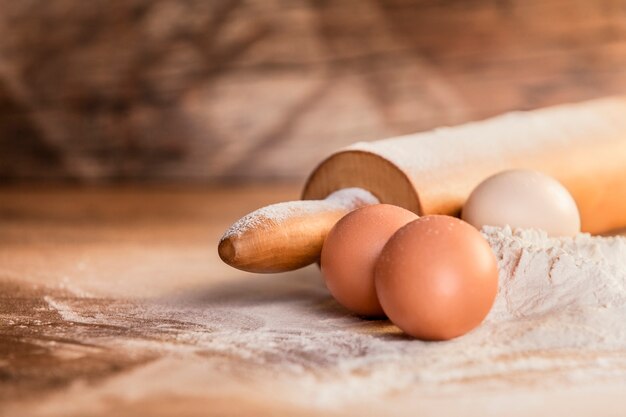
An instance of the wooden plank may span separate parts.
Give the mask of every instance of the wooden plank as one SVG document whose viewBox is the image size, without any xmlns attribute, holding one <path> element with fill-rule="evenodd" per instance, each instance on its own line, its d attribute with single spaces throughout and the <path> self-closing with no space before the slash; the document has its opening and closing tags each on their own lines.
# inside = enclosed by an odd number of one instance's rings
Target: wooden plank
<svg viewBox="0 0 626 417">
<path fill-rule="evenodd" d="M 20 2 L 0 0 L 0 178 L 41 180 L 68 179 L 87 181 L 145 180 L 192 181 L 303 179 L 316 163 L 337 148 L 359 140 L 370 140 L 483 118 L 509 110 L 532 108 L 626 92 L 626 11 L 621 0 L 577 1 L 555 0 L 473 1 L 382 0 L 331 2 L 236 0 L 175 2 L 139 0 L 119 2 L 69 0 Z"/>
</svg>

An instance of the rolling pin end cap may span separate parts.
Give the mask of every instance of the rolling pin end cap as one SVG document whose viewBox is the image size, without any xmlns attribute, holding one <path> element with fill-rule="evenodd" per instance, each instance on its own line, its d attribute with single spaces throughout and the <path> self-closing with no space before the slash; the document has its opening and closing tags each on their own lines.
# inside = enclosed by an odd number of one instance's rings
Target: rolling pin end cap
<svg viewBox="0 0 626 417">
<path fill-rule="evenodd" d="M 232 266 L 237 256 L 236 248 L 231 239 L 232 238 L 223 238 L 219 243 L 218 248 L 218 252 L 220 257 L 225 263 Z"/>
</svg>

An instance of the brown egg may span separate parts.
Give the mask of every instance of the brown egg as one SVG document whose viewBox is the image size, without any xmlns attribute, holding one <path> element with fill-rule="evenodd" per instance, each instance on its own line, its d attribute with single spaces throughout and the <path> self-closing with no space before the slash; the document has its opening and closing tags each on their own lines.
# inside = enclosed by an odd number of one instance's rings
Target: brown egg
<svg viewBox="0 0 626 417">
<path fill-rule="evenodd" d="M 328 289 L 335 299 L 346 308 L 358 314 L 368 316 L 380 316 L 384 314 L 377 297 L 374 282 L 374 268 L 378 257 L 382 249 L 390 237 L 400 228 L 409 222 L 418 219 L 417 215 L 407 210 L 396 206 L 384 204 L 379 204 L 361 208 L 351 212 L 342 218 L 331 230 L 325 240 L 321 255 L 321 270 Z"/>
<path fill-rule="evenodd" d="M 382 251 L 375 269 L 375 285 L 380 303 L 390 320 L 408 334 L 424 340 L 447 340 L 464 334 L 479 325 L 491 309 L 497 292 L 498 282 L 498 269 L 495 257 L 488 243 L 472 225 L 453 217 L 439 215 L 423 216 L 399 229 L 390 239 Z"/>
</svg>

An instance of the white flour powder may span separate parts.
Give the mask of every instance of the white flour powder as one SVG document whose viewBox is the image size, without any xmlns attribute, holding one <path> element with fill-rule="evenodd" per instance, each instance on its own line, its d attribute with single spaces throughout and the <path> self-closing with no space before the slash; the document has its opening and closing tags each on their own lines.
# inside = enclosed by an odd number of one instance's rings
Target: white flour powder
<svg viewBox="0 0 626 417">
<path fill-rule="evenodd" d="M 313 215 L 320 212 L 338 210 L 352 210 L 359 207 L 378 203 L 378 200 L 369 192 L 360 188 L 345 188 L 330 194 L 326 199 L 319 201 L 310 201 L 304 200 L 279 203 L 264 207 L 253 212 L 245 216 L 233 224 L 223 235 L 222 240 L 233 237 L 238 237 L 253 229 L 257 231 L 267 228 L 271 228 L 287 220 L 303 216 Z"/>
<path fill-rule="evenodd" d="M 250 388 L 261 397 L 273 398 L 276 392 L 282 392 L 281 401 L 328 408 L 404 393 L 404 399 L 430 392 L 434 394 L 470 386 L 503 389 L 522 385 L 554 388 L 582 383 L 586 384 L 623 382 L 626 368 L 626 237 L 593 237 L 583 234 L 573 238 L 553 239 L 538 231 L 485 228 L 483 233 L 497 256 L 500 268 L 500 288 L 494 307 L 483 324 L 464 336 L 445 342 L 424 342 L 406 337 L 388 322 L 363 320 L 350 314 L 333 301 L 319 279 L 315 268 L 282 275 L 249 278 L 219 286 L 200 294 L 195 292 L 179 298 L 141 304 L 118 304 L 96 310 L 88 299 L 57 299 L 46 297 L 49 308 L 57 311 L 65 320 L 81 324 L 83 329 L 96 328 L 83 342 L 125 349 L 129 346 L 157 353 L 162 357 L 151 366 L 111 381 L 84 398 L 114 395 L 139 397 L 162 391 L 187 395 L 191 390 L 198 395 L 237 395 Z M 105 336 L 99 326 L 127 330 L 123 336 Z M 170 375 L 167 379 L 146 377 L 155 372 Z"/>
<path fill-rule="evenodd" d="M 501 321 L 543 316 L 548 314 L 587 313 L 623 307 L 626 303 L 626 239 L 622 237 L 592 237 L 583 233 L 574 238 L 548 238 L 544 232 L 529 230 L 521 230 L 513 232 L 508 228 L 501 229 L 487 227 L 483 232 L 498 257 L 500 269 L 500 292 L 489 317 L 489 321 Z M 599 331 L 611 332 L 616 329 L 600 328 Z"/>
<path fill-rule="evenodd" d="M 574 238 L 553 239 L 541 231 L 525 230 L 513 231 L 508 228 L 484 228 L 483 233 L 497 256 L 500 269 L 500 289 L 492 311 L 480 327 L 464 336 L 448 342 L 424 342 L 404 338 L 379 322 L 361 321 L 351 316 L 326 317 L 294 300 L 291 305 L 251 305 L 247 313 L 262 318 L 264 325 L 252 332 L 226 332 L 211 342 L 213 348 L 281 369 L 288 365 L 292 371 L 318 366 L 329 378 L 313 379 L 310 389 L 319 395 L 321 390 L 333 398 L 375 390 L 390 391 L 423 387 L 495 381 L 500 386 L 507 381 L 535 380 L 538 374 L 543 382 L 605 379 L 624 375 L 626 361 L 626 237 L 592 237 L 583 233 Z M 273 358 L 281 358 L 275 364 Z"/>
</svg>

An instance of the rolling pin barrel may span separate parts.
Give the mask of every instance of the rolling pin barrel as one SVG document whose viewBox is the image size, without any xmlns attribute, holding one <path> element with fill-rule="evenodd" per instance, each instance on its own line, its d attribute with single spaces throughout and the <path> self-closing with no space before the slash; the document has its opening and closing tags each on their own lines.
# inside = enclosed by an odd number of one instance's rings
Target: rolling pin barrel
<svg viewBox="0 0 626 417">
<path fill-rule="evenodd" d="M 277 222 L 264 215 L 263 209 L 242 219 L 229 230 L 245 229 L 245 233 L 227 232 L 220 243 L 219 250 L 223 260 L 234 267 L 255 272 L 276 272 L 294 269 L 315 261 L 318 257 L 326 233 L 338 219 L 352 209 L 378 201 L 397 205 L 413 211 L 420 215 L 435 214 L 458 215 L 465 201 L 475 186 L 489 176 L 506 169 L 534 169 L 555 177 L 569 190 L 579 207 L 583 232 L 600 233 L 626 226 L 626 96 L 523 112 L 515 112 L 483 121 L 411 135 L 366 143 L 357 143 L 330 156 L 313 171 L 304 187 L 302 200 L 315 200 L 303 203 L 304 210 L 291 210 L 287 202 Z M 356 188 L 371 192 L 370 196 L 352 204 L 339 204 L 330 197 L 336 191 L 345 196 L 344 188 Z"/>
</svg>

